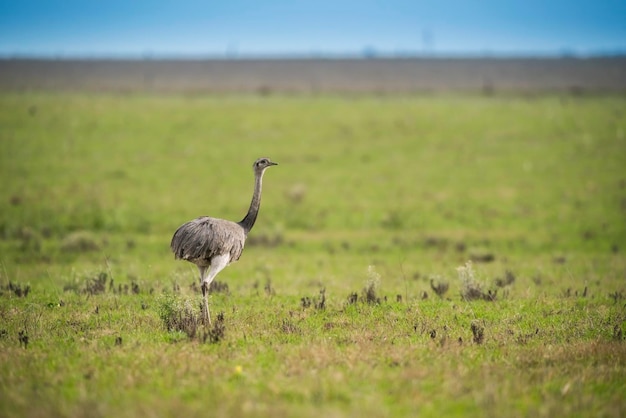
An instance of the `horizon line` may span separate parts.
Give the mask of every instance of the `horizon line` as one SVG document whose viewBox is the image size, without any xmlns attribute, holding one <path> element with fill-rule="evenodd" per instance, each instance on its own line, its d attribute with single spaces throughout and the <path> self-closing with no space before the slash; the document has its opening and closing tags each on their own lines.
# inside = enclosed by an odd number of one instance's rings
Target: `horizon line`
<svg viewBox="0 0 626 418">
<path fill-rule="evenodd" d="M 565 48 L 553 51 L 537 50 L 515 51 L 492 51 L 488 50 L 478 51 L 401 51 L 390 52 L 366 49 L 359 52 L 327 52 L 321 51 L 299 52 L 218 52 L 195 53 L 173 52 L 108 52 L 104 53 L 68 52 L 0 52 L 0 60 L 84 60 L 88 61 L 107 60 L 127 60 L 138 61 L 181 60 L 199 61 L 206 60 L 274 60 L 340 59 L 361 60 L 394 59 L 509 59 L 535 58 L 552 59 L 564 58 L 581 59 L 613 57 L 626 57 L 626 48 L 612 48 L 591 50 L 584 52 Z"/>
</svg>

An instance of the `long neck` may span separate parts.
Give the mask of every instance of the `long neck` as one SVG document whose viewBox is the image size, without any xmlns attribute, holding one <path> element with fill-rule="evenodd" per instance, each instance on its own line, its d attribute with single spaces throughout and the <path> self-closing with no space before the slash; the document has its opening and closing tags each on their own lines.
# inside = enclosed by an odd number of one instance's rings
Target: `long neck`
<svg viewBox="0 0 626 418">
<path fill-rule="evenodd" d="M 248 211 L 246 215 L 239 223 L 244 229 L 245 234 L 247 235 L 254 225 L 259 211 L 261 200 L 262 182 L 263 172 L 255 173 L 255 181 L 254 190 L 250 206 Z"/>
</svg>

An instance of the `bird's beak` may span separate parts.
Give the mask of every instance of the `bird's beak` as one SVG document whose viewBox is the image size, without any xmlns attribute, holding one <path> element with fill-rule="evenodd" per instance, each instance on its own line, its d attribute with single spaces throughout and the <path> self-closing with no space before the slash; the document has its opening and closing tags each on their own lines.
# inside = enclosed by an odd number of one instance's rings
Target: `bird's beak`
<svg viewBox="0 0 626 418">
<path fill-rule="evenodd" d="M 272 166 L 277 165 L 279 164 L 275 162 L 270 162 L 271 167 Z"/>
</svg>

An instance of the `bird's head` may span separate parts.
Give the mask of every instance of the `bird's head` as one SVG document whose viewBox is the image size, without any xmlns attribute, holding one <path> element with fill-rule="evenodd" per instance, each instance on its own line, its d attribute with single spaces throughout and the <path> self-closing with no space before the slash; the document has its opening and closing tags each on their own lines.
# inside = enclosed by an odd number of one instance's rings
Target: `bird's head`
<svg viewBox="0 0 626 418">
<path fill-rule="evenodd" d="M 268 158 L 263 157 L 256 160 L 253 165 L 253 168 L 255 172 L 262 172 L 267 168 L 271 166 L 278 165 L 278 163 L 273 162 Z"/>
</svg>

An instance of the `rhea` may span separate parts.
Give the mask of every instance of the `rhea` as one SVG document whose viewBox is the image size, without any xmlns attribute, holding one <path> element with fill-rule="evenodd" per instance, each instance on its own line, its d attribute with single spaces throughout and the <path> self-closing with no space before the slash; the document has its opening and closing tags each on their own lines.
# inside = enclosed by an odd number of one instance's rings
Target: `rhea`
<svg viewBox="0 0 626 418">
<path fill-rule="evenodd" d="M 268 158 L 259 158 L 253 163 L 254 177 L 254 191 L 248 212 L 242 220 L 238 222 L 204 216 L 194 219 L 180 226 L 173 235 L 170 246 L 176 258 L 192 262 L 198 267 L 203 299 L 203 316 L 205 321 L 211 324 L 208 303 L 209 286 L 221 270 L 240 258 L 248 234 L 254 225 L 260 209 L 263 176 L 266 169 L 277 164 Z"/>
</svg>

